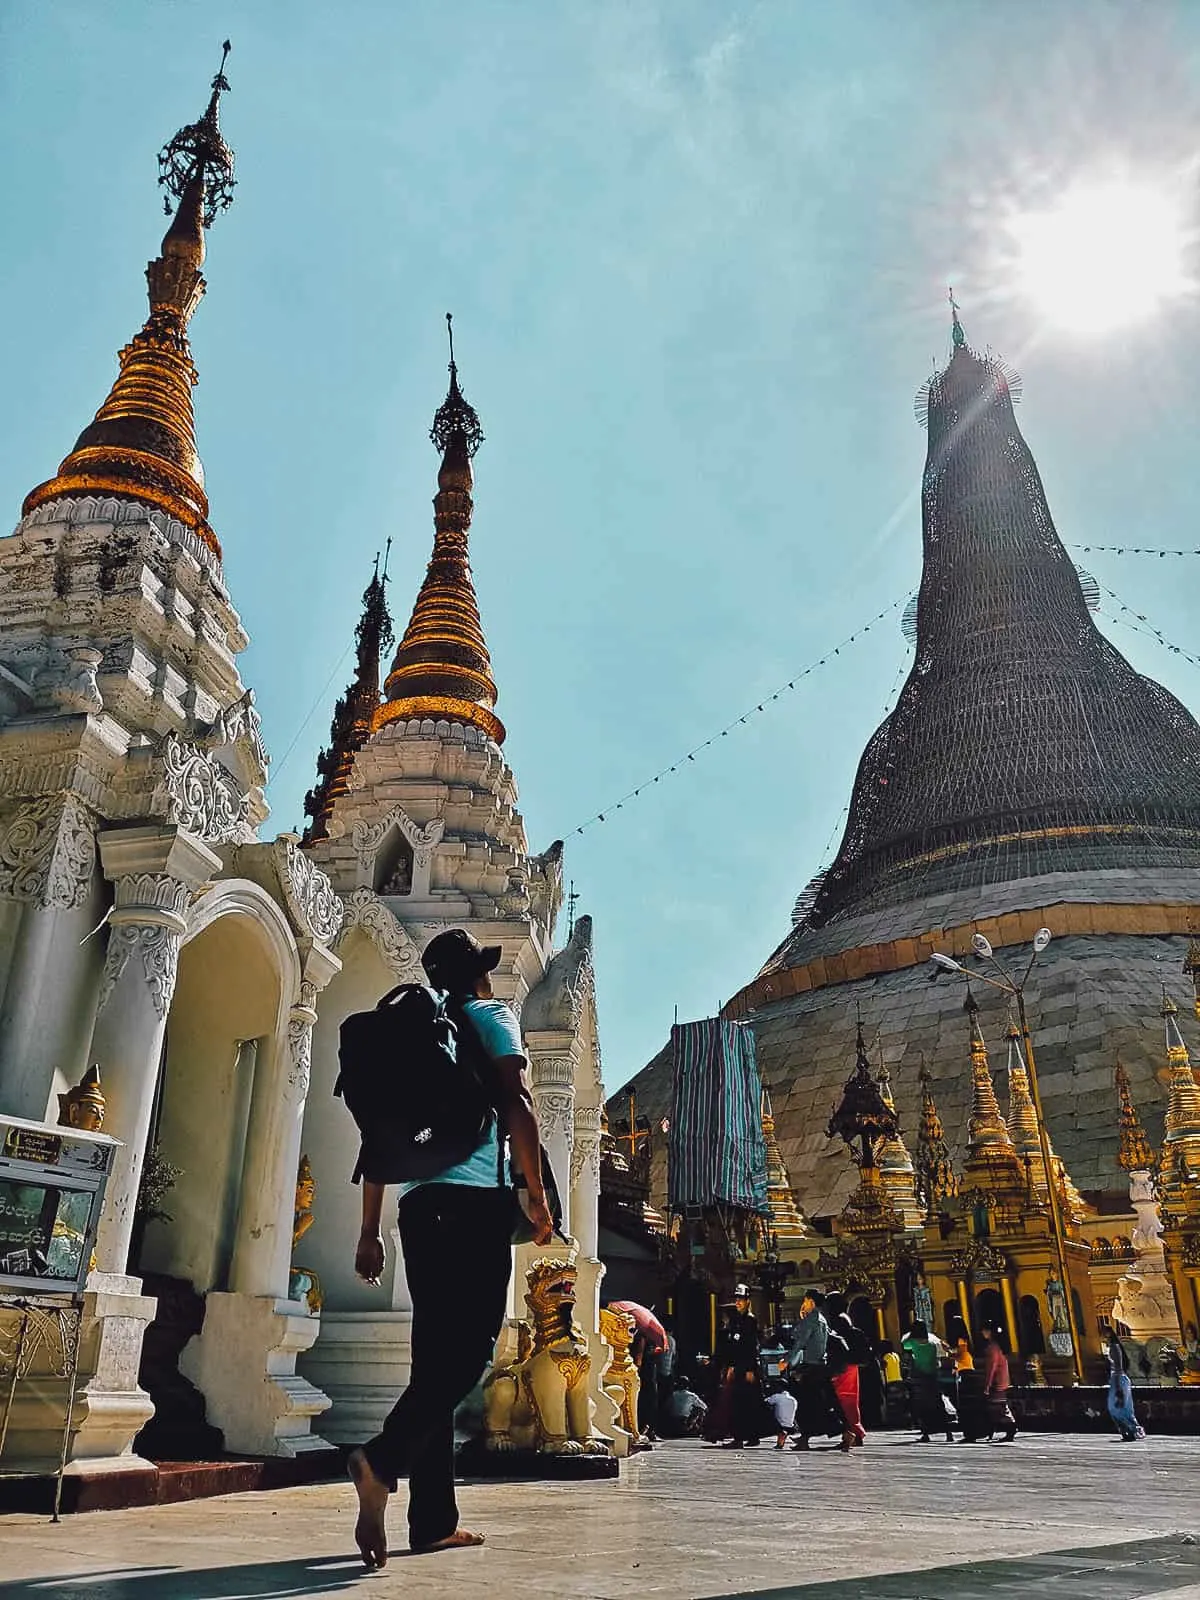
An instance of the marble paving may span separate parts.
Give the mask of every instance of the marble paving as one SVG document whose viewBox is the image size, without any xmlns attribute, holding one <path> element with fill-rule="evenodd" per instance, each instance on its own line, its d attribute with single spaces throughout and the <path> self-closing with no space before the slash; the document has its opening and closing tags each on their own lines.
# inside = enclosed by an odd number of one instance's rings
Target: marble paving
<svg viewBox="0 0 1200 1600">
<path fill-rule="evenodd" d="M 1012 1445 L 916 1445 L 909 1434 L 887 1434 L 847 1457 L 828 1447 L 803 1455 L 773 1450 L 719 1451 L 690 1441 L 665 1445 L 625 1465 L 619 1482 L 574 1485 L 468 1484 L 460 1491 L 464 1523 L 487 1533 L 485 1549 L 411 1559 L 404 1551 L 403 1493 L 392 1506 L 393 1559 L 382 1573 L 365 1574 L 353 1553 L 353 1493 L 342 1484 L 242 1495 L 150 1509 L 77 1515 L 56 1526 L 27 1514 L 0 1517 L 0 1600 L 285 1600 L 342 1596 L 540 1597 L 593 1600 L 646 1596 L 661 1600 L 853 1600 L 987 1600 L 1035 1596 L 1053 1600 L 1138 1600 L 1145 1595 L 1200 1600 L 1200 1440 L 1167 1438 L 1126 1445 L 1103 1436 L 1027 1435 Z"/>
</svg>

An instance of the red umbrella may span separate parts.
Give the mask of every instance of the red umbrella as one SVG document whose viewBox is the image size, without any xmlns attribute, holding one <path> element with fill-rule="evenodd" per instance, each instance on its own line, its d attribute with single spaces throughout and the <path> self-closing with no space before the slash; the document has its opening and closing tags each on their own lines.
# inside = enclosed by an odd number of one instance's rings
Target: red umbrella
<svg viewBox="0 0 1200 1600">
<path fill-rule="evenodd" d="M 627 1301 L 614 1301 L 609 1303 L 610 1309 L 626 1312 L 632 1316 L 640 1332 L 646 1340 L 649 1353 L 654 1354 L 665 1352 L 668 1348 L 668 1338 L 666 1330 L 654 1313 L 639 1303 Z"/>
</svg>

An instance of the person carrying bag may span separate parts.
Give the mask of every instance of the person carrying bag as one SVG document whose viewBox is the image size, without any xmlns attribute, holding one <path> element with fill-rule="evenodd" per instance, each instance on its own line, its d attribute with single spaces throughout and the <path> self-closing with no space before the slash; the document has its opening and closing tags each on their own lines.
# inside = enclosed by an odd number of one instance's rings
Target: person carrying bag
<svg viewBox="0 0 1200 1600">
<path fill-rule="evenodd" d="M 432 939 L 421 959 L 431 987 L 407 986 L 384 997 L 374 1011 L 348 1017 L 342 1027 L 337 1087 L 363 1135 L 354 1180 L 362 1182 L 362 1224 L 355 1257 L 355 1273 L 372 1286 L 380 1283 L 386 1255 L 381 1226 L 385 1187 L 398 1182 L 400 1242 L 412 1304 L 410 1381 L 377 1436 L 350 1453 L 347 1466 L 360 1500 L 355 1539 L 367 1567 L 382 1568 L 388 1559 L 384 1512 L 401 1476 L 409 1477 L 409 1547 L 415 1552 L 479 1545 L 483 1536 L 459 1528 L 453 1478 L 454 1413 L 489 1362 L 505 1314 L 514 1232 L 538 1244 L 548 1244 L 557 1224 L 548 1196 L 545 1160 L 525 1071 L 526 1061 L 518 1020 L 510 1008 L 493 997 L 491 977 L 503 954 L 500 946 L 483 947 L 465 929 L 452 929 Z M 521 1183 L 525 1200 L 518 1204 L 512 1176 Z M 471 1294 L 457 1292 L 465 1280 Z"/>
</svg>

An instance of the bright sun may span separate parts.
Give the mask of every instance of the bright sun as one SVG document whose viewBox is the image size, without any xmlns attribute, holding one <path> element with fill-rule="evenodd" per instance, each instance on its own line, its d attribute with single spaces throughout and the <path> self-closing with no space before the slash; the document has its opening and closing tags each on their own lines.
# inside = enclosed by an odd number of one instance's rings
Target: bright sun
<svg viewBox="0 0 1200 1600">
<path fill-rule="evenodd" d="M 1188 290 L 1187 260 L 1190 240 L 1183 200 L 1168 188 L 1120 177 L 1078 182 L 1046 209 L 1015 214 L 1009 221 L 1018 287 L 1048 321 L 1080 334 L 1101 334 L 1144 319 Z"/>
</svg>

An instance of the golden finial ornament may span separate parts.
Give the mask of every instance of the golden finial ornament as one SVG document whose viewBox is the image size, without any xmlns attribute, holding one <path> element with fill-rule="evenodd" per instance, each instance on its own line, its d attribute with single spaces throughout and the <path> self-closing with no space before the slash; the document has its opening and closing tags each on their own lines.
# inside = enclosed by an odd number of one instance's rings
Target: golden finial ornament
<svg viewBox="0 0 1200 1600">
<path fill-rule="evenodd" d="M 382 572 L 377 552 L 373 577 L 362 595 L 362 609 L 355 635 L 357 657 L 354 679 L 335 706 L 328 745 L 320 752 L 317 762 L 318 783 L 305 796 L 304 809 L 310 820 L 303 839 L 305 846 L 327 837 L 329 820 L 339 800 L 349 791 L 355 755 L 369 739 L 380 704 L 380 653 L 391 645 L 394 635 L 386 594 L 388 560 L 391 546 L 390 538 L 383 554 Z"/>
<path fill-rule="evenodd" d="M 1128 1172 L 1152 1170 L 1155 1160 L 1155 1155 L 1133 1103 L 1128 1075 L 1123 1063 L 1117 1058 L 1114 1077 L 1120 1103 L 1120 1140 L 1118 1158 L 1119 1165 Z"/>
<path fill-rule="evenodd" d="M 927 1215 L 931 1216 L 937 1204 L 956 1195 L 959 1186 L 945 1138 L 943 1124 L 932 1093 L 932 1080 L 923 1059 L 919 1071 L 919 1082 L 922 1093 L 922 1113 L 918 1136 L 915 1170 L 918 1191 Z"/>
<path fill-rule="evenodd" d="M 386 698 L 375 714 L 376 729 L 394 721 L 431 719 L 474 725 L 499 744 L 505 739 L 505 728 L 493 711 L 498 697 L 470 569 L 468 535 L 473 512 L 471 460 L 483 439 L 478 415 L 461 392 L 454 355 L 452 319 L 448 312 L 450 388 L 435 416 L 430 438 L 442 455 L 435 501 L 435 539 L 433 553 L 405 633 L 397 649 L 385 685 Z"/>
<path fill-rule="evenodd" d="M 1189 1223 L 1200 1221 L 1200 1089 L 1194 1075 L 1188 1051 L 1179 1030 L 1176 1007 L 1164 988 L 1162 1010 L 1169 1072 L 1168 1097 L 1164 1136 L 1159 1156 L 1157 1188 L 1164 1228 L 1169 1230 L 1183 1219 L 1189 1219 Z"/>
<path fill-rule="evenodd" d="M 101 495 L 132 499 L 159 509 L 194 530 L 219 558 L 221 546 L 209 524 L 203 470 L 196 444 L 191 392 L 198 378 L 188 340 L 188 325 L 204 293 L 205 231 L 232 200 L 234 158 L 219 129 L 219 97 L 230 88 L 224 70 L 230 47 L 226 40 L 207 108 L 199 121 L 180 130 L 159 153 L 159 178 L 168 215 L 175 200 L 175 215 L 163 239 L 160 256 L 146 266 L 150 314 L 143 327 L 119 353 L 120 371 L 109 395 L 53 478 L 35 488 L 24 500 L 23 515 L 53 500 Z"/>
<path fill-rule="evenodd" d="M 1182 970 L 1192 979 L 1195 1015 L 1200 1019 L 1200 938 L 1197 937 L 1194 918 L 1189 915 L 1189 943 Z"/>
<path fill-rule="evenodd" d="M 1170 1074 L 1168 1108 L 1166 1118 L 1166 1140 L 1179 1136 L 1200 1134 L 1200 1087 L 1196 1081 L 1189 1054 L 1178 1026 L 1178 1009 L 1164 987 L 1162 1009 L 1167 1057 Z"/>
<path fill-rule="evenodd" d="M 102 1130 L 106 1112 L 106 1100 L 101 1088 L 99 1065 L 93 1064 L 87 1068 L 79 1083 L 70 1089 L 59 1094 L 59 1125 L 87 1132 L 98 1132 Z"/>
<path fill-rule="evenodd" d="M 1012 1149 L 1012 1140 L 997 1099 L 986 1048 L 978 1021 L 978 1006 L 969 988 L 964 1008 L 969 1019 L 972 1084 L 972 1109 L 968 1124 L 968 1144 L 972 1152 L 991 1146 Z"/>
</svg>

